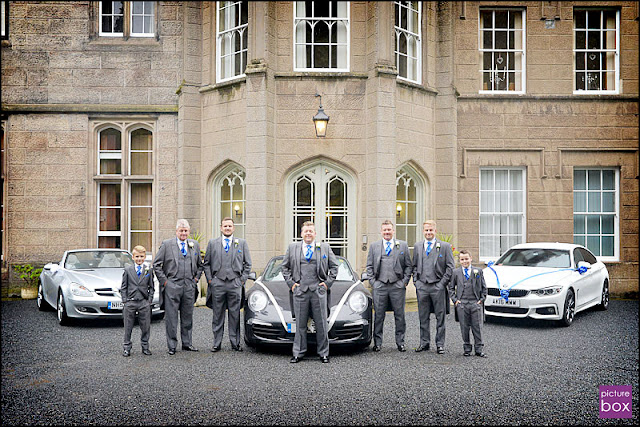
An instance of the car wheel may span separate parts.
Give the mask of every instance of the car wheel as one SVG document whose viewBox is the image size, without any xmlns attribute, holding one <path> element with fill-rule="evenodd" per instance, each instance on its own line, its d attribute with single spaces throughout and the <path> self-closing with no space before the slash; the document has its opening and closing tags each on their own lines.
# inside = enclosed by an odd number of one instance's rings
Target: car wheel
<svg viewBox="0 0 640 427">
<path fill-rule="evenodd" d="M 561 326 L 567 327 L 571 325 L 574 319 L 575 313 L 575 298 L 573 290 L 569 289 L 566 296 L 564 307 L 564 312 L 563 317 L 560 321 Z"/>
<path fill-rule="evenodd" d="M 609 284 L 608 280 L 605 280 L 602 287 L 601 301 L 597 308 L 600 310 L 607 310 L 609 306 Z"/>
<path fill-rule="evenodd" d="M 63 326 L 66 326 L 70 324 L 70 319 L 67 315 L 64 299 L 62 291 L 61 293 L 60 291 L 58 295 L 57 306 L 57 315 L 59 324 Z"/>
<path fill-rule="evenodd" d="M 38 307 L 39 311 L 44 311 L 48 310 L 49 306 L 47 302 L 44 299 L 43 290 L 43 286 L 41 282 L 42 281 L 38 281 L 38 290 L 36 302 Z"/>
</svg>

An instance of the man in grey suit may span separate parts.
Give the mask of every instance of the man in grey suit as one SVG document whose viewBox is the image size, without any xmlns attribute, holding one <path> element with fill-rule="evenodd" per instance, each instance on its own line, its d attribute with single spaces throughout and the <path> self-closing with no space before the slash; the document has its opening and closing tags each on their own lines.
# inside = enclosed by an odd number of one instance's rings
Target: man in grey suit
<svg viewBox="0 0 640 427">
<path fill-rule="evenodd" d="M 378 352 L 382 349 L 383 327 L 387 307 L 389 302 L 394 312 L 395 326 L 395 339 L 398 350 L 402 352 L 406 351 L 404 342 L 406 329 L 405 314 L 405 308 L 406 288 L 412 275 L 412 266 L 408 244 L 404 241 L 394 239 L 394 226 L 390 220 L 385 220 L 381 226 L 381 232 L 383 239 L 375 242 L 371 246 L 368 253 L 366 269 L 368 279 L 373 288 L 375 316 L 374 323 L 374 344 L 373 351 Z"/>
<path fill-rule="evenodd" d="M 144 263 L 146 256 L 146 249 L 142 246 L 138 245 L 133 248 L 132 255 L 135 264 L 125 267 L 120 290 L 121 298 L 124 304 L 123 313 L 124 333 L 123 354 L 124 357 L 129 357 L 132 346 L 131 337 L 133 327 L 137 312 L 141 333 L 141 341 L 142 353 L 145 355 L 151 355 L 149 348 L 149 342 L 151 319 L 151 306 L 155 291 L 153 279 L 153 270 L 150 270 Z"/>
<path fill-rule="evenodd" d="M 224 330 L 224 313 L 228 311 L 229 337 L 233 351 L 243 351 L 240 342 L 240 314 L 242 294 L 242 288 L 250 273 L 252 264 L 248 246 L 245 239 L 237 238 L 233 236 L 235 228 L 233 218 L 225 217 L 221 223 L 222 236 L 209 240 L 204 261 L 204 270 L 208 285 L 206 305 L 213 310 L 212 326 L 214 338 L 212 352 L 220 351 Z"/>
<path fill-rule="evenodd" d="M 305 356 L 307 349 L 307 323 L 310 312 L 315 323 L 316 330 L 317 352 L 323 364 L 329 362 L 329 347 L 327 323 L 327 293 L 337 275 L 338 267 L 337 259 L 327 243 L 315 243 L 316 234 L 314 222 L 307 221 L 303 223 L 301 234 L 303 241 L 290 244 L 287 250 L 281 267 L 283 276 L 293 295 L 294 312 L 296 317 L 296 328 L 291 363 L 297 363 Z"/>
<path fill-rule="evenodd" d="M 450 244 L 436 238 L 436 222 L 432 220 L 424 221 L 423 228 L 425 240 L 416 243 L 414 247 L 413 272 L 413 278 L 417 294 L 420 328 L 420 345 L 415 349 L 416 353 L 430 349 L 430 316 L 433 311 L 437 320 L 435 342 L 438 354 L 444 354 L 445 330 L 445 317 L 449 302 L 446 293 L 454 266 L 453 254 Z"/>
<path fill-rule="evenodd" d="M 464 356 L 471 356 L 472 346 L 470 340 L 470 328 L 473 333 L 474 341 L 475 355 L 481 357 L 487 357 L 483 351 L 484 345 L 482 338 L 483 303 L 487 295 L 487 289 L 482 270 L 471 266 L 472 257 L 467 250 L 460 250 L 459 259 L 461 266 L 453 270 L 451 280 L 448 286 L 449 293 L 457 311 L 463 340 L 463 346 Z"/>
<path fill-rule="evenodd" d="M 198 295 L 197 284 L 202 273 L 203 267 L 199 246 L 197 241 L 188 238 L 190 231 L 190 227 L 187 219 L 178 219 L 176 226 L 176 238 L 171 238 L 163 241 L 153 263 L 155 274 L 159 281 L 165 304 L 165 317 L 166 335 L 169 355 L 174 355 L 176 351 L 177 339 L 178 311 L 180 315 L 180 328 L 182 349 L 188 351 L 199 351 L 192 344 L 192 329 L 194 304 Z"/>
</svg>

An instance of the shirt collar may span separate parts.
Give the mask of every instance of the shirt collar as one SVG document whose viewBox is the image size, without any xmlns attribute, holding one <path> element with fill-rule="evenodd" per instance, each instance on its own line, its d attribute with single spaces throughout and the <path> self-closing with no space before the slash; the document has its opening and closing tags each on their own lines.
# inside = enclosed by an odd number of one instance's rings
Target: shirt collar
<svg viewBox="0 0 640 427">
<path fill-rule="evenodd" d="M 313 247 L 315 246 L 315 240 L 313 241 L 309 244 L 308 244 L 303 241 L 302 240 L 303 249 L 307 250 L 306 249 L 308 245 L 311 245 Z"/>
<path fill-rule="evenodd" d="M 185 243 L 186 244 L 188 240 L 189 239 L 185 239 L 184 242 L 180 240 L 180 239 L 176 237 L 177 243 L 179 247 L 180 247 L 182 243 Z"/>
<path fill-rule="evenodd" d="M 389 240 L 387 240 L 383 238 L 383 243 L 386 248 L 388 242 L 392 243 L 391 244 L 391 246 L 393 246 L 395 242 L 394 243 L 394 238 L 392 238 Z"/>
<path fill-rule="evenodd" d="M 435 238 L 432 240 L 426 240 L 425 238 L 424 247 L 426 248 L 429 242 L 431 242 L 432 246 L 436 243 L 436 239 Z"/>
<path fill-rule="evenodd" d="M 227 237 L 223 235 L 222 236 L 222 242 L 224 245 L 225 239 L 229 239 L 230 242 L 234 241 L 233 240 L 233 235 L 231 235 L 228 237 Z"/>
</svg>

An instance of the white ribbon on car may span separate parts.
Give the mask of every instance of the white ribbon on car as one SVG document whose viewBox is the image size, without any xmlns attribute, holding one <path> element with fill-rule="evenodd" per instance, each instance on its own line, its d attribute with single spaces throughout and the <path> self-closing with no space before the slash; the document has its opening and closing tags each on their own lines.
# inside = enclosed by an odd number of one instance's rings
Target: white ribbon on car
<svg viewBox="0 0 640 427">
<path fill-rule="evenodd" d="M 285 330 L 287 330 L 287 323 L 284 318 L 282 311 L 280 307 L 277 303 L 273 295 L 269 289 L 260 281 L 255 281 L 255 284 L 257 284 L 261 286 L 276 309 L 278 315 Z"/>
<path fill-rule="evenodd" d="M 335 307 L 335 309 L 329 320 L 328 331 L 330 331 L 334 324 L 338 315 L 345 303 L 351 292 L 355 286 L 361 283 L 361 282 L 362 281 L 358 280 L 345 292 L 340 301 Z"/>
</svg>

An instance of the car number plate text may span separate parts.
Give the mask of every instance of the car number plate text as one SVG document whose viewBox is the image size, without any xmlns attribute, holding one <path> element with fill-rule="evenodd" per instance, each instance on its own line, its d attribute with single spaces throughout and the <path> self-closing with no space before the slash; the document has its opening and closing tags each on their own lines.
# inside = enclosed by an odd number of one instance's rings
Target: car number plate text
<svg viewBox="0 0 640 427">
<path fill-rule="evenodd" d="M 287 332 L 290 333 L 295 333 L 296 331 L 296 323 L 287 323 Z"/>
<path fill-rule="evenodd" d="M 107 308 L 111 310 L 123 310 L 124 304 L 121 302 L 108 302 L 108 306 Z"/>
<path fill-rule="evenodd" d="M 516 299 L 510 299 L 507 301 L 504 299 L 500 297 L 494 297 L 492 301 L 491 302 L 492 305 L 499 305 L 504 306 L 519 307 L 520 305 L 520 301 Z"/>
</svg>

